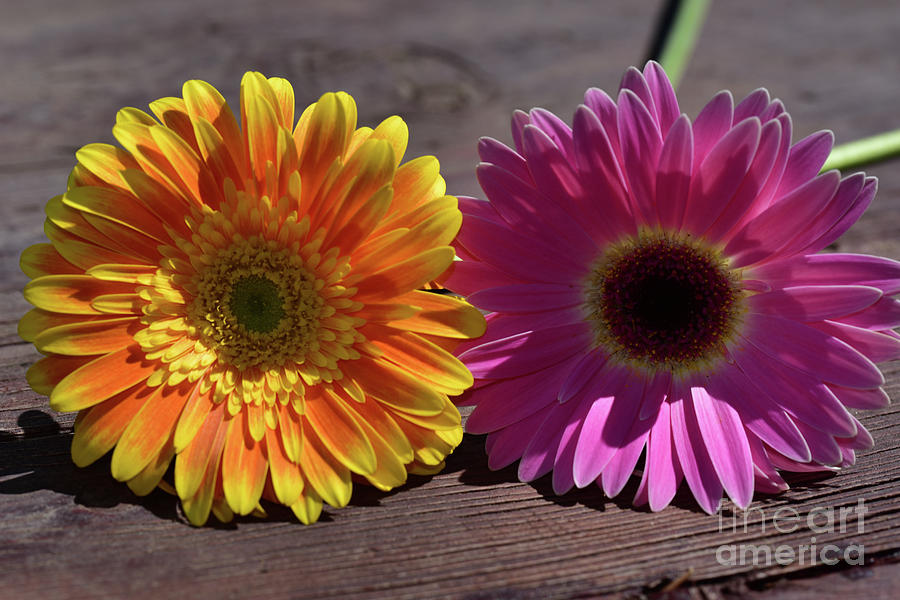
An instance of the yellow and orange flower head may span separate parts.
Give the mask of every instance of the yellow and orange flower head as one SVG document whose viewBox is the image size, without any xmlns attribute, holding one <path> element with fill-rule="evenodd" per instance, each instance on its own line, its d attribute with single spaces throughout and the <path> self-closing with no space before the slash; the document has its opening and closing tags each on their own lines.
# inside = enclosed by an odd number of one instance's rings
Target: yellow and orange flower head
<svg viewBox="0 0 900 600">
<path fill-rule="evenodd" d="M 112 449 L 111 473 L 139 495 L 170 485 L 161 479 L 174 459 L 174 488 L 191 523 L 203 524 L 211 510 L 220 520 L 261 510 L 260 498 L 288 505 L 304 524 L 317 520 L 324 501 L 338 508 L 350 500 L 352 475 L 385 491 L 406 482 L 407 473 L 435 473 L 461 439 L 460 417 L 447 395 L 458 395 L 473 383 L 469 371 L 449 352 L 458 340 L 480 336 L 485 326 L 481 313 L 458 299 L 417 290 L 443 273 L 455 258 L 450 244 L 462 223 L 456 198 L 446 195 L 436 158 L 423 156 L 400 165 L 409 134 L 401 118 L 391 116 L 374 129 L 356 126 L 356 103 L 343 92 L 325 94 L 294 122 L 294 96 L 289 82 L 248 72 L 241 83 L 241 124 L 215 88 L 199 80 L 185 83 L 182 98 L 163 98 L 149 105 L 156 118 L 130 107 L 119 111 L 113 133 L 124 148 L 92 143 L 79 150 L 66 193 L 48 201 L 45 231 L 51 243 L 32 246 L 21 255 L 22 268 L 31 279 L 24 297 L 36 307 L 22 318 L 18 331 L 45 356 L 28 370 L 28 382 L 59 411 L 78 411 L 71 455 L 78 466 L 90 464 Z"/>
</svg>

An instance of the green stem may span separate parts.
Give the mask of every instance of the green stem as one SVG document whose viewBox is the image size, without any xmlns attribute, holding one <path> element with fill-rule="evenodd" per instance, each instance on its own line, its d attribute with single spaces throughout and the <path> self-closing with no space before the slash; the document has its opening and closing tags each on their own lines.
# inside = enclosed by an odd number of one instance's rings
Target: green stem
<svg viewBox="0 0 900 600">
<path fill-rule="evenodd" d="M 660 61 L 674 87 L 678 85 L 685 70 L 703 25 L 711 0 L 682 0 L 671 31 L 660 54 Z"/>
<path fill-rule="evenodd" d="M 894 157 L 900 156 L 900 129 L 839 145 L 833 148 L 831 153 L 823 166 L 822 171 L 833 169 L 844 170 L 859 167 Z"/>
</svg>

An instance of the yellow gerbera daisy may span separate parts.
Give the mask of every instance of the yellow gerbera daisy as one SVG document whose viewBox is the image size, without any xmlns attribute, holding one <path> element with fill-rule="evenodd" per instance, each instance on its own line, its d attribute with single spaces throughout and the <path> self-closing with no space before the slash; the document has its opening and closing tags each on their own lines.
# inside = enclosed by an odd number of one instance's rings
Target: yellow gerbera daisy
<svg viewBox="0 0 900 600">
<path fill-rule="evenodd" d="M 120 110 L 113 133 L 125 149 L 94 143 L 79 149 L 66 193 L 49 200 L 45 230 L 50 242 L 25 249 L 20 264 L 31 280 L 24 297 L 36 307 L 21 319 L 19 333 L 46 355 L 28 370 L 28 382 L 59 411 L 78 411 L 71 455 L 78 466 L 88 465 L 112 449 L 111 473 L 141 495 L 167 484 L 162 478 L 174 458 L 174 488 L 191 523 L 204 524 L 211 510 L 221 520 L 261 510 L 260 497 L 288 505 L 304 524 L 317 520 L 324 501 L 337 508 L 349 502 L 353 473 L 384 491 L 404 483 L 408 472 L 436 472 L 462 437 L 459 414 L 448 398 L 472 385 L 471 373 L 449 352 L 456 340 L 480 336 L 485 324 L 479 312 L 458 299 L 416 290 L 443 273 L 455 256 L 450 244 L 462 222 L 456 198 L 447 196 L 435 157 L 421 157 L 400 165 L 409 134 L 401 118 L 391 116 L 375 128 L 356 128 L 356 106 L 347 93 L 326 93 L 294 122 L 294 96 L 289 82 L 248 72 L 241 81 L 241 128 L 222 96 L 205 81 L 187 81 L 181 98 L 162 98 L 149 106 L 158 119 L 131 107 Z"/>
</svg>

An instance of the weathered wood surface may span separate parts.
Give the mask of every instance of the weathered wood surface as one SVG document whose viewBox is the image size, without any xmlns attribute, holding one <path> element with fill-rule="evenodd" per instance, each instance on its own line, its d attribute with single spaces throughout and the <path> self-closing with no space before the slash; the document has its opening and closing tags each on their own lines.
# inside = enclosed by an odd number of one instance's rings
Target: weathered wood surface
<svg viewBox="0 0 900 600">
<path fill-rule="evenodd" d="M 311 101 L 324 91 L 343 88 L 357 97 L 361 122 L 371 124 L 395 111 L 406 118 L 412 131 L 410 155 L 438 154 L 451 192 L 477 195 L 475 141 L 480 134 L 509 140 L 507 121 L 511 109 L 541 105 L 568 117 L 590 84 L 614 90 L 624 66 L 641 62 L 660 2 L 422 2 L 357 0 L 248 2 L 158 0 L 150 3 L 92 0 L 16 3 L 6 0 L 0 22 L 0 120 L 3 143 L 0 152 L 0 598 L 148 597 L 303 598 L 389 597 L 544 598 L 661 595 L 683 598 L 716 598 L 733 594 L 760 598 L 891 597 L 900 583 L 900 409 L 893 407 L 861 416 L 877 442 L 852 469 L 832 478 L 793 477 L 791 492 L 754 502 L 748 528 L 701 513 L 683 491 L 670 508 L 655 514 L 607 499 L 594 487 L 557 499 L 543 479 L 532 486 L 516 482 L 514 470 L 488 471 L 480 437 L 467 436 L 441 475 L 419 478 L 388 495 L 360 487 L 345 510 L 328 509 L 320 522 L 306 528 L 275 507 L 268 520 L 242 519 L 233 524 L 194 529 L 185 524 L 173 499 L 160 491 L 139 499 L 110 477 L 108 459 L 84 470 L 73 466 L 68 455 L 73 416 L 53 413 L 25 383 L 24 372 L 38 354 L 16 337 L 16 322 L 28 307 L 19 293 L 26 280 L 16 266 L 19 251 L 42 238 L 42 205 L 63 189 L 76 147 L 91 141 L 109 141 L 115 109 L 179 93 L 182 81 L 195 76 L 209 81 L 235 102 L 241 73 L 253 68 L 294 81 L 299 103 Z M 840 142 L 900 126 L 899 10 L 893 0 L 853 2 L 716 2 L 679 94 L 685 110 L 692 115 L 717 89 L 730 88 L 739 96 L 762 84 L 786 102 L 798 135 L 830 127 Z M 869 212 L 839 243 L 841 250 L 878 253 L 900 259 L 900 172 L 895 161 L 868 169 L 880 178 L 880 191 Z M 863 544 L 867 565 L 810 566 L 808 559 L 785 565 L 722 565 L 716 550 L 730 543 L 797 547 L 815 536 L 817 546 Z M 852 507 L 862 498 L 868 510 L 862 528 L 854 516 L 825 534 L 810 530 L 804 518 L 816 509 Z M 787 534 L 759 526 L 760 509 L 770 519 L 779 508 L 796 510 L 803 520 Z M 889 394 L 900 398 L 900 364 L 885 366 Z"/>
</svg>

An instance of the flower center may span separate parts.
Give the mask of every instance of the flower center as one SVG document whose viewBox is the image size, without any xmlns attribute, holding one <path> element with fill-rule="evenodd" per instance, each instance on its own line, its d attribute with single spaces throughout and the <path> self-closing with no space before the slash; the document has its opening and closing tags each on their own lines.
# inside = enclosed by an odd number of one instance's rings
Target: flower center
<svg viewBox="0 0 900 600">
<path fill-rule="evenodd" d="M 277 285 L 270 279 L 264 276 L 251 275 L 240 279 L 232 285 L 229 306 L 236 319 L 238 324 L 247 330 L 266 334 L 276 328 L 285 314 L 283 307 L 283 302 Z"/>
<path fill-rule="evenodd" d="M 652 370 L 682 371 L 702 368 L 721 356 L 723 343 L 731 338 L 739 324 L 743 306 L 739 275 L 731 271 L 719 253 L 692 240 L 655 232 L 639 236 L 608 248 L 599 259 L 587 284 L 585 308 L 595 325 L 597 345 L 635 365 Z"/>
<path fill-rule="evenodd" d="M 209 265 L 199 273 L 196 282 L 197 293 L 190 311 L 193 323 L 197 324 L 204 345 L 215 349 L 220 359 L 241 368 L 258 365 L 269 367 L 283 364 L 287 361 L 302 362 L 308 352 L 318 349 L 318 335 L 324 300 L 318 292 L 324 284 L 303 266 L 301 257 L 259 237 L 247 240 L 239 240 L 217 254 Z"/>
</svg>

